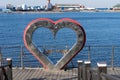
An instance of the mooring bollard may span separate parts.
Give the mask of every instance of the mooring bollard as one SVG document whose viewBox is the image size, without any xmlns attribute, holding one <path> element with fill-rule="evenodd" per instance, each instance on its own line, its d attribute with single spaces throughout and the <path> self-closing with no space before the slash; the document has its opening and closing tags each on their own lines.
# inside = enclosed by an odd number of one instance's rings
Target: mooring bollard
<svg viewBox="0 0 120 80">
<path fill-rule="evenodd" d="M 84 64 L 84 76 L 83 74 L 84 78 L 83 80 L 88 80 L 87 70 L 88 71 L 90 69 L 91 63 L 90 61 L 85 61 Z"/>
<path fill-rule="evenodd" d="M 12 80 L 12 59 L 11 58 L 7 58 L 6 60 L 8 65 L 9 65 L 9 68 L 7 68 L 7 74 L 8 80 Z"/>
<path fill-rule="evenodd" d="M 78 62 L 78 80 L 82 80 L 82 75 L 83 71 L 82 66 L 83 61 L 81 60 L 76 61 Z"/>
<path fill-rule="evenodd" d="M 102 80 L 101 75 L 101 73 L 107 73 L 107 64 L 104 62 L 99 62 L 101 63 L 97 63 L 98 69 L 98 80 Z"/>
</svg>

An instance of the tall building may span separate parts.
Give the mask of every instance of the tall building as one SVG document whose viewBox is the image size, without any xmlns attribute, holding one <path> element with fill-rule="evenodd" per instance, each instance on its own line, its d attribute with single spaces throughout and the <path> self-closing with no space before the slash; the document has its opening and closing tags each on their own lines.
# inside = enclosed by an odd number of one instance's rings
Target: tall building
<svg viewBox="0 0 120 80">
<path fill-rule="evenodd" d="M 50 1 L 51 0 L 47 0 L 47 7 L 46 5 L 47 10 L 52 10 L 53 8 L 53 6 Z"/>
</svg>

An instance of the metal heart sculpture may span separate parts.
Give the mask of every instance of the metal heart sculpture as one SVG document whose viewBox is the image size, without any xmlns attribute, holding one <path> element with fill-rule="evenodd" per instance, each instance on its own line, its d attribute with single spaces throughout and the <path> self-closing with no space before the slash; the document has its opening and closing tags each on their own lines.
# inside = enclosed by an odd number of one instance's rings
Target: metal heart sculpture
<svg viewBox="0 0 120 80">
<path fill-rule="evenodd" d="M 86 38 L 85 32 L 81 25 L 76 21 L 68 18 L 64 18 L 54 22 L 53 20 L 46 18 L 39 18 L 35 20 L 34 20 L 28 24 L 29 25 L 25 28 L 23 38 L 25 46 L 33 55 L 43 66 L 46 69 L 63 69 L 72 59 L 73 58 L 81 51 L 85 44 Z M 37 29 L 41 27 L 43 27 L 47 28 L 52 31 L 52 32 L 54 36 L 55 37 L 58 30 L 60 30 L 62 28 L 69 28 L 75 31 L 75 32 L 77 36 L 76 44 L 75 42 L 71 49 L 69 49 L 69 51 L 54 65 L 48 58 L 48 57 L 41 52 L 40 52 L 38 48 L 33 44 L 32 39 L 33 32 Z"/>
</svg>

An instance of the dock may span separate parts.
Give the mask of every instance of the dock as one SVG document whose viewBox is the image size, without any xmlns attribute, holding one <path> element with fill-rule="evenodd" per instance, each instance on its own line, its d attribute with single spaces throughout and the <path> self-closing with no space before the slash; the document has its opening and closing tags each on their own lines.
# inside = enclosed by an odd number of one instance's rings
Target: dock
<svg viewBox="0 0 120 80">
<path fill-rule="evenodd" d="M 77 68 L 74 68 L 66 71 L 62 70 L 54 71 L 48 71 L 42 68 L 28 68 L 24 69 L 13 69 L 13 80 L 78 80 L 77 75 L 78 77 L 77 72 Z"/>
<path fill-rule="evenodd" d="M 104 62 L 99 62 L 97 63 L 97 67 L 95 67 L 91 66 L 91 61 L 84 61 L 84 62 L 81 60 L 76 61 L 78 62 L 78 66 L 77 68 L 73 67 L 73 68 L 66 67 L 62 70 L 58 69 L 50 69 L 46 70 L 45 68 L 39 67 L 35 68 L 25 67 L 24 68 L 20 67 L 12 67 L 12 59 L 10 58 L 5 59 L 7 60 L 7 64 L 8 65 L 0 66 L 0 80 L 120 80 L 120 67 L 114 67 L 114 68 L 107 66 L 108 65 Z"/>
<path fill-rule="evenodd" d="M 19 51 L 17 51 L 22 53 L 19 53 L 20 57 L 16 58 L 5 58 L 3 54 L 2 62 L 3 60 L 5 64 L 3 64 L 3 62 L 0 63 L 2 64 L 0 67 L 0 80 L 36 80 L 120 80 L 120 65 L 119 58 L 120 56 L 118 51 L 117 53 L 117 49 L 119 52 L 120 47 L 118 46 L 87 46 L 84 50 L 88 52 L 80 52 L 82 53 L 77 55 L 79 56 L 75 58 L 67 67 L 68 67 L 67 70 L 45 70 L 41 65 L 40 67 L 39 63 L 35 63 L 35 60 L 31 60 L 27 57 L 29 57 L 28 52 L 24 50 L 25 51 L 23 53 L 23 48 L 22 46 L 20 50 L 19 48 L 21 47 L 17 47 Z M 7 47 L 7 50 L 6 48 L 2 48 L 2 54 L 5 51 L 10 50 L 15 48 L 16 50 L 16 47 Z M 103 66 L 103 70 L 98 71 L 100 64 L 98 65 L 99 62 L 105 64 L 101 66 Z M 10 52 L 10 53 L 14 53 L 15 56 L 15 54 L 14 52 Z M 106 51 L 105 53 L 101 51 Z M 104 53 L 104 55 L 102 54 L 100 53 Z M 11 56 L 14 54 L 10 54 Z M 110 53 L 112 54 L 107 54 Z M 57 58 L 56 56 L 55 59 Z M 99 53 L 98 51 L 99 49 Z M 97 51 L 97 55 L 96 53 Z M 81 76 L 82 74 L 82 78 Z M 24 56 L 23 54 L 24 53 Z M 72 64 L 73 63 L 75 64 Z M 103 79 L 100 79 L 101 78 Z"/>
<path fill-rule="evenodd" d="M 24 69 L 13 69 L 13 80 L 78 80 L 78 69 L 77 68 L 73 68 L 65 71 L 64 70 L 54 71 L 46 71 L 45 69 L 41 68 L 26 68 Z M 120 78 L 120 68 L 116 68 L 113 70 L 110 68 L 107 69 L 109 75 L 116 76 L 114 77 Z"/>
</svg>

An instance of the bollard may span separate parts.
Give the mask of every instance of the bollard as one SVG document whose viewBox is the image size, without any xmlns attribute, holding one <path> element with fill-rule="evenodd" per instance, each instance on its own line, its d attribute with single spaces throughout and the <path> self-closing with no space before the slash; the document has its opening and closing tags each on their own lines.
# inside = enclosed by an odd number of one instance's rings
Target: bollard
<svg viewBox="0 0 120 80">
<path fill-rule="evenodd" d="M 88 80 L 88 78 L 87 71 L 90 70 L 91 62 L 89 61 L 85 61 L 84 64 L 84 76 L 83 74 L 84 78 L 83 80 Z"/>
<path fill-rule="evenodd" d="M 98 69 L 98 80 L 102 80 L 101 75 L 101 73 L 107 73 L 107 64 L 104 62 L 100 62 L 102 63 L 97 63 Z"/>
<path fill-rule="evenodd" d="M 82 80 L 82 72 L 83 74 L 82 65 L 83 61 L 81 60 L 76 61 L 78 62 L 78 80 Z"/>
<path fill-rule="evenodd" d="M 7 58 L 6 60 L 8 65 L 9 65 L 9 68 L 7 68 L 7 74 L 8 80 L 12 80 L 12 59 L 11 58 Z"/>
</svg>

